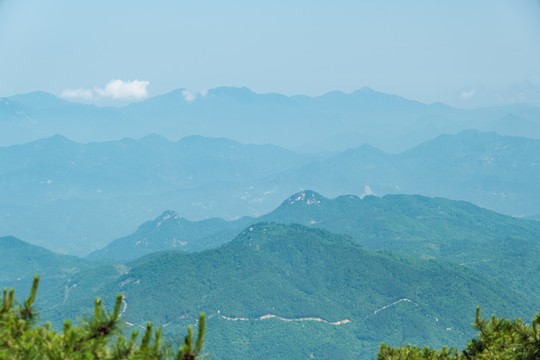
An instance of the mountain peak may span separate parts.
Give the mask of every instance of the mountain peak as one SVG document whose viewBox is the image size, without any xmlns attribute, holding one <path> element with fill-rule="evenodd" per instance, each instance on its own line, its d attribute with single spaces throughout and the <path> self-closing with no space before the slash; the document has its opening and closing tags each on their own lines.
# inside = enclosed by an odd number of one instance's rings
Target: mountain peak
<svg viewBox="0 0 540 360">
<path fill-rule="evenodd" d="M 159 227 L 161 223 L 162 223 L 170 219 L 172 219 L 179 220 L 183 218 L 179 214 L 172 210 L 166 210 L 159 216 L 154 220 L 159 224 L 157 226 Z"/>
<path fill-rule="evenodd" d="M 326 199 L 326 198 L 314 191 L 310 190 L 306 190 L 294 194 L 287 199 L 283 204 L 293 204 L 300 203 L 308 205 L 319 204 Z"/>
<path fill-rule="evenodd" d="M 35 147 L 39 147 L 44 146 L 51 147 L 64 145 L 71 144 L 77 144 L 77 143 L 69 139 L 64 136 L 59 134 L 56 134 L 49 137 L 38 140 L 32 142 Z"/>
<path fill-rule="evenodd" d="M 155 133 L 151 133 L 139 139 L 141 142 L 153 144 L 166 143 L 170 142 L 167 138 L 159 134 Z"/>
</svg>

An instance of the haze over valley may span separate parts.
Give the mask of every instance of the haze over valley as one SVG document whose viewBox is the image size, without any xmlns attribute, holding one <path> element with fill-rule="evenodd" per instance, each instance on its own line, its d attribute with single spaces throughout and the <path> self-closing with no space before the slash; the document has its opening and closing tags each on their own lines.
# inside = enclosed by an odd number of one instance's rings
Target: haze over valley
<svg viewBox="0 0 540 360">
<path fill-rule="evenodd" d="M 361 1 L 219 2 L 167 1 L 152 5 L 122 1 L 85 3 L 60 0 L 45 5 L 34 0 L 0 4 L 0 285 L 4 290 L 0 321 L 0 358 L 60 357 L 131 358 L 139 356 L 171 359 L 186 349 L 185 360 L 209 355 L 214 359 L 396 359 L 405 354 L 412 360 L 433 358 L 474 359 L 489 350 L 496 359 L 511 351 L 536 357 L 540 323 L 540 149 L 540 7 L 537 2 L 469 1 L 365 2 Z M 142 333 L 127 346 L 107 342 L 109 336 L 129 339 L 133 329 Z M 206 334 L 203 347 L 193 346 L 189 328 Z M 521 319 L 506 329 L 502 319 Z M 39 290 L 35 296 L 35 275 L 39 275 Z"/>
</svg>

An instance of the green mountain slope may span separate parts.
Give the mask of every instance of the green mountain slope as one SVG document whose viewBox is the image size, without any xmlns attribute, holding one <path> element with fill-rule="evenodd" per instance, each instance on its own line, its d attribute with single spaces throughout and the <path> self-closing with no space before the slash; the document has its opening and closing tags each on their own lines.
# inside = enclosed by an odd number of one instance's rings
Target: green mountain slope
<svg viewBox="0 0 540 360">
<path fill-rule="evenodd" d="M 537 274 L 540 267 L 540 223 L 501 215 L 466 202 L 420 196 L 402 195 L 388 195 L 381 198 L 369 196 L 362 199 L 356 196 L 341 196 L 332 200 L 325 198 L 315 192 L 307 191 L 292 196 L 274 211 L 258 219 L 262 221 L 272 221 L 284 223 L 297 223 L 320 228 L 349 235 L 360 244 L 371 249 L 389 249 L 421 259 L 441 259 L 476 269 L 517 288 L 526 289 L 535 296 L 540 296 L 540 278 Z"/>
<path fill-rule="evenodd" d="M 304 191 L 291 196 L 272 212 L 255 219 L 245 218 L 237 221 L 227 222 L 214 219 L 198 222 L 190 222 L 184 219 L 176 218 L 167 212 L 158 218 L 141 226 L 137 232 L 113 242 L 103 249 L 92 254 L 89 259 L 102 259 L 128 260 L 156 251 L 170 250 L 197 251 L 217 246 L 231 240 L 235 233 L 250 223 L 260 222 L 295 223 L 349 235 L 359 244 L 373 250 L 389 249 L 420 259 L 440 259 L 473 268 L 502 281 L 516 289 L 526 289 L 529 296 L 540 296 L 540 278 L 537 274 L 540 267 L 540 223 L 501 215 L 466 202 L 412 195 L 388 195 L 383 197 L 367 196 L 363 199 L 352 195 L 341 196 L 331 200 L 313 191 Z"/>
<path fill-rule="evenodd" d="M 206 311 L 208 318 L 208 350 L 218 359 L 247 358 L 273 359 L 283 357 L 299 359 L 312 354 L 317 358 L 327 357 L 332 348 L 344 359 L 371 358 L 381 341 L 396 345 L 407 342 L 437 346 L 444 344 L 461 345 L 471 334 L 469 327 L 470 315 L 478 305 L 501 316 L 526 316 L 535 311 L 527 301 L 503 285 L 464 267 L 432 261 L 421 261 L 391 253 L 375 253 L 358 246 L 351 238 L 299 225 L 284 225 L 261 223 L 249 227 L 231 242 L 219 248 L 192 254 L 173 252 L 152 254 L 127 264 L 128 272 L 103 282 L 100 290 L 87 292 L 87 298 L 77 297 L 56 308 L 55 312 L 64 316 L 80 312 L 93 296 L 100 295 L 112 302 L 112 294 L 125 293 L 124 318 L 133 328 L 152 320 L 172 335 L 188 322 L 193 322 L 200 311 Z M 77 283 L 79 293 L 85 289 Z"/>
<path fill-rule="evenodd" d="M 63 284 L 74 274 L 81 270 L 89 268 L 93 264 L 89 261 L 72 256 L 57 254 L 38 246 L 32 245 L 26 242 L 11 236 L 0 237 L 0 253 L 1 257 L 0 266 L 0 287 L 14 288 L 19 295 L 26 294 L 31 284 L 35 274 L 41 274 L 41 293 L 46 292 L 52 288 L 55 292 L 59 284 Z"/>
<path fill-rule="evenodd" d="M 199 251 L 220 245 L 232 238 L 243 228 L 252 221 L 250 217 L 235 221 L 226 221 L 219 218 L 215 218 L 193 222 L 183 218 L 173 211 L 166 211 L 153 221 L 145 222 L 132 234 L 115 240 L 102 249 L 93 252 L 86 257 L 92 260 L 105 259 L 122 261 L 131 260 L 155 252 L 167 250 Z"/>
</svg>

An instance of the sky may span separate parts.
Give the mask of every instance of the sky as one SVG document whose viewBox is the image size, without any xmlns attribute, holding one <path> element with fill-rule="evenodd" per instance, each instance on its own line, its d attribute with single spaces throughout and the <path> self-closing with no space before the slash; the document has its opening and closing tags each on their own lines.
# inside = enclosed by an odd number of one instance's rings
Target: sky
<svg viewBox="0 0 540 360">
<path fill-rule="evenodd" d="M 303 94 L 315 96 L 336 90 L 350 92 L 365 87 L 428 103 L 441 102 L 461 107 L 489 106 L 523 102 L 540 105 L 540 0 L 386 0 L 382 1 L 348 0 L 237 0 L 178 0 L 146 1 L 0 0 L 0 97 L 40 90 L 71 100 L 101 104 L 136 101 L 180 88 L 198 92 L 221 86 L 245 86 L 259 93 L 277 92 L 288 95 Z"/>
</svg>

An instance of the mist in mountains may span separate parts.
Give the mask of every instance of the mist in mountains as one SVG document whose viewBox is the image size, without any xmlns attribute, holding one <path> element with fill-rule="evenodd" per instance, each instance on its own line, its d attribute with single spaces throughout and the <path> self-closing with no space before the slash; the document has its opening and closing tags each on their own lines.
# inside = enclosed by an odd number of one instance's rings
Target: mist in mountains
<svg viewBox="0 0 540 360">
<path fill-rule="evenodd" d="M 345 193 L 359 196 L 407 193 L 470 201 L 483 207 L 514 216 L 533 216 L 540 213 L 540 194 L 536 179 L 540 178 L 540 140 L 468 130 L 455 135 L 442 135 L 400 154 L 388 154 L 367 145 L 339 152 L 310 154 L 289 150 L 273 145 L 244 145 L 228 139 L 193 136 L 174 142 L 157 135 L 149 135 L 138 140 L 128 139 L 107 142 L 77 143 L 59 135 L 26 144 L 0 148 L 0 224 L 6 233 L 58 251 L 81 255 L 102 247 L 112 240 L 133 231 L 141 223 L 170 209 L 191 220 L 221 217 L 229 220 L 247 216 L 260 216 L 278 206 L 284 197 L 304 189 L 314 189 L 331 198 Z"/>
<path fill-rule="evenodd" d="M 443 133 L 454 134 L 466 129 L 497 132 L 502 135 L 523 136 L 540 139 L 539 108 L 523 104 L 488 108 L 466 110 L 450 107 L 441 103 L 426 104 L 365 88 L 348 94 L 337 91 L 316 97 L 300 96 L 287 96 L 279 94 L 258 94 L 246 88 L 221 87 L 209 90 L 202 95 L 189 93 L 184 88 L 120 108 L 94 106 L 66 101 L 44 92 L 37 92 L 13 96 L 0 99 L 0 145 L 20 144 L 60 134 L 78 142 L 110 141 L 126 137 L 140 138 L 152 133 L 164 135 L 172 141 L 191 135 L 229 138 L 242 143 L 273 144 L 292 149 L 312 152 L 344 150 L 367 143 L 386 152 L 401 152 Z"/>
<path fill-rule="evenodd" d="M 129 339 L 132 330 L 143 331 L 150 322 L 163 333 L 161 345 L 183 343 L 188 325 L 201 329 L 199 313 L 206 313 L 206 336 L 202 353 L 216 360 L 319 359 L 376 359 L 380 345 L 465 348 L 477 331 L 470 326 L 479 305 L 485 318 L 526 319 L 515 332 L 467 348 L 490 350 L 501 345 L 506 353 L 535 344 L 529 321 L 540 309 L 540 3 L 536 1 L 350 1 L 138 1 L 0 1 L 0 288 L 15 288 L 15 306 L 23 303 L 36 273 L 41 277 L 35 307 L 0 317 L 0 333 L 14 329 L 12 336 L 0 341 L 0 358 L 32 358 L 28 349 L 45 358 L 45 351 L 87 351 L 75 340 L 80 332 L 83 344 L 101 342 L 104 333 Z M 105 326 L 75 326 L 77 320 L 92 316 L 96 297 L 102 299 L 104 314 L 112 310 L 118 293 L 118 333 L 107 320 Z M 73 320 L 70 335 L 63 334 L 64 320 Z M 121 345 L 110 344 L 119 353 L 130 352 Z M 507 346 L 505 341 L 519 339 L 520 345 Z M 90 349 L 95 355 L 102 350 L 101 344 Z M 26 322 L 31 331 L 19 331 Z"/>
<path fill-rule="evenodd" d="M 461 345 L 473 334 L 468 326 L 476 305 L 503 317 L 530 317 L 537 309 L 540 266 L 540 188 L 540 135 L 539 108 L 524 105 L 464 110 L 438 103 L 429 105 L 365 89 L 348 94 L 336 92 L 317 97 L 257 94 L 245 88 L 218 88 L 199 95 L 180 90 L 119 108 L 72 103 L 45 93 L 33 93 L 0 99 L 0 230 L 0 250 L 6 259 L 0 266 L 0 284 L 25 292 L 35 272 L 42 274 L 40 306 L 58 328 L 65 317 L 75 318 L 90 311 L 93 297 L 103 297 L 107 304 L 118 291 L 125 294 L 122 316 L 127 327 L 143 326 L 151 320 L 172 336 L 196 319 L 199 311 L 208 313 L 210 349 L 222 358 L 269 358 L 268 341 L 287 343 L 293 358 L 339 354 L 341 359 L 372 358 L 383 341 L 397 346 L 405 341 L 429 346 Z M 340 339 L 352 345 L 337 347 Z"/>
</svg>

